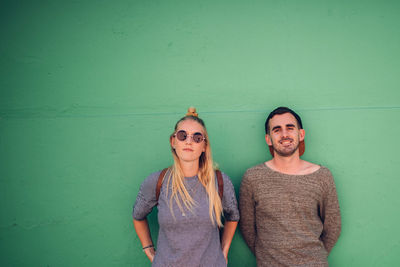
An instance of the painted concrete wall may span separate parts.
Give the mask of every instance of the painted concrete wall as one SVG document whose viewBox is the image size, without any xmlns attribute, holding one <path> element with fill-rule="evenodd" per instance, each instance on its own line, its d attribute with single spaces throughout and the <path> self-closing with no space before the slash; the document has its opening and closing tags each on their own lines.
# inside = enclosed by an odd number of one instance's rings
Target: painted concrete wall
<svg viewBox="0 0 400 267">
<path fill-rule="evenodd" d="M 400 69 L 400 5 L 397 1 L 274 1 L 202 1 L 1 1 L 0 10 L 0 266 L 149 266 L 133 229 L 131 221 L 131 209 L 141 182 L 148 174 L 172 163 L 167 140 L 174 124 L 191 104 L 197 107 L 209 130 L 214 157 L 224 171 L 230 175 L 238 192 L 242 174 L 246 169 L 270 158 L 264 139 L 263 125 L 266 115 L 278 105 L 290 106 L 301 114 L 307 134 L 304 159 L 328 166 L 335 176 L 343 218 L 342 236 L 329 257 L 330 266 L 396 266 L 400 260 L 399 197 L 400 178 L 396 169 L 399 165 Z M 235 236 L 229 258 L 229 266 L 255 266 L 255 261 L 238 232 Z M 157 232 L 157 224 L 152 222 L 153 233 Z"/>
</svg>

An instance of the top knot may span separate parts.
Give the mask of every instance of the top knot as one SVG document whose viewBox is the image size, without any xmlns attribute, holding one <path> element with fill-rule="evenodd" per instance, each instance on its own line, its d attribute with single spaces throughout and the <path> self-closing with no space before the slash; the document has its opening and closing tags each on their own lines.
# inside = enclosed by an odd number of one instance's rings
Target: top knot
<svg viewBox="0 0 400 267">
<path fill-rule="evenodd" d="M 191 116 L 198 117 L 198 113 L 196 113 L 196 108 L 192 107 L 189 107 L 186 116 Z"/>
</svg>

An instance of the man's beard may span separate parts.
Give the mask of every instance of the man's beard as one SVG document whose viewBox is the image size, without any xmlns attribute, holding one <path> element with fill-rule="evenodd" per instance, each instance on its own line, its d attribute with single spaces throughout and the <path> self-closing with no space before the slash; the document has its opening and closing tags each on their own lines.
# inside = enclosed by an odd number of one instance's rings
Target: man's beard
<svg viewBox="0 0 400 267">
<path fill-rule="evenodd" d="M 294 154 L 298 148 L 299 147 L 299 143 L 298 141 L 292 149 L 280 149 L 274 146 L 274 144 L 272 144 L 273 150 L 274 148 L 274 152 L 283 157 L 288 157 Z M 283 138 L 285 139 L 281 139 L 279 142 L 286 139 L 291 141 L 294 142 L 294 140 L 290 138 Z"/>
</svg>

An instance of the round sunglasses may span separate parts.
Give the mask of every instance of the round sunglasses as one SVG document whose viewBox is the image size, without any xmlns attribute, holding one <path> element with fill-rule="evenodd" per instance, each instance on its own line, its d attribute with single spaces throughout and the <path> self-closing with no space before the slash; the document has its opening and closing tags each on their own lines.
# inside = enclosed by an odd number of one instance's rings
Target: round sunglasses
<svg viewBox="0 0 400 267">
<path fill-rule="evenodd" d="M 194 142 L 197 143 L 201 143 L 205 138 L 202 133 L 198 132 L 197 132 L 192 135 L 188 135 L 186 131 L 182 130 L 180 130 L 173 135 L 174 136 L 176 136 L 179 141 L 184 141 L 189 137 L 191 137 Z"/>
</svg>

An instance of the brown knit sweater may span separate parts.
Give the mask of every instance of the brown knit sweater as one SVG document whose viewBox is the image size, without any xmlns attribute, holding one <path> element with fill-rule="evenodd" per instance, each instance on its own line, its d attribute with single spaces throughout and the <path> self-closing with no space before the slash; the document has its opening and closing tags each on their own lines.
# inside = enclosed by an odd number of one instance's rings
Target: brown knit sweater
<svg viewBox="0 0 400 267">
<path fill-rule="evenodd" d="M 258 266 L 328 266 L 327 256 L 339 237 L 341 229 L 341 219 L 335 184 L 331 173 L 325 166 L 308 175 L 289 175 L 274 171 L 263 163 L 247 170 L 242 181 L 240 191 L 240 228 L 246 242 L 256 257 Z"/>
</svg>

